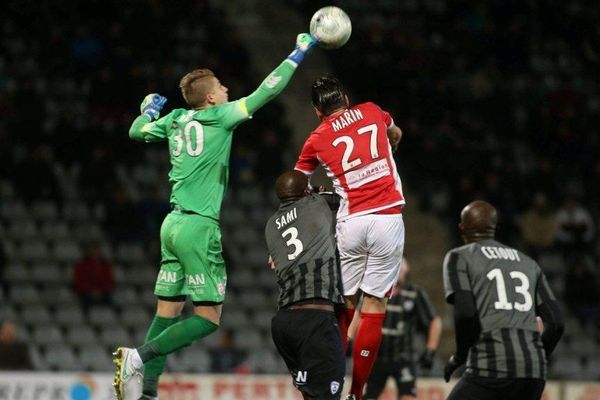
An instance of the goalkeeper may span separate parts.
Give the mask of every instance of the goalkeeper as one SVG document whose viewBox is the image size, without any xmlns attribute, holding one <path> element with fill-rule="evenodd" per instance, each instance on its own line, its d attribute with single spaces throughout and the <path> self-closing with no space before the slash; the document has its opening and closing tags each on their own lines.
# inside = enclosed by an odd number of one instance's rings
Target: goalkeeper
<svg viewBox="0 0 600 400">
<path fill-rule="evenodd" d="M 228 181 L 231 144 L 234 129 L 280 93 L 287 85 L 304 56 L 317 42 L 311 35 L 304 33 L 297 36 L 295 49 L 260 85 L 253 93 L 236 101 L 228 102 L 228 90 L 209 69 L 197 69 L 185 75 L 180 82 L 181 92 L 190 109 L 176 109 L 160 119 L 159 114 L 166 101 L 164 97 L 154 93 L 146 96 L 141 106 L 141 115 L 136 118 L 129 131 L 130 138 L 139 141 L 168 143 L 171 166 L 169 179 L 172 189 L 170 200 L 172 210 L 164 219 L 160 233 L 162 260 L 155 287 L 158 302 L 156 314 L 146 336 L 146 343 L 135 349 L 119 347 L 114 354 L 116 367 L 114 385 L 117 399 L 156 399 L 159 376 L 163 370 L 167 355 L 212 333 L 218 328 L 226 289 L 226 271 L 222 256 L 221 235 L 219 224 L 220 209 Z M 187 296 L 190 296 L 194 306 L 194 316 L 183 320 L 179 319 Z"/>
</svg>

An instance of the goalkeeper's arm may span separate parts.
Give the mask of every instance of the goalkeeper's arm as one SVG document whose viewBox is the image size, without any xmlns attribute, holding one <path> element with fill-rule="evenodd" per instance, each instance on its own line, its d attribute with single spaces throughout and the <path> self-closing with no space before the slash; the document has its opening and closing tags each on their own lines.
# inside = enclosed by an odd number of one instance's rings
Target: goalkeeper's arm
<svg viewBox="0 0 600 400">
<path fill-rule="evenodd" d="M 271 73 L 267 77 L 253 93 L 241 100 L 246 109 L 248 115 L 251 115 L 278 95 L 287 85 L 291 79 L 298 65 L 303 59 L 306 53 L 316 44 L 316 40 L 309 34 L 304 33 L 298 35 L 294 51 Z"/>
</svg>

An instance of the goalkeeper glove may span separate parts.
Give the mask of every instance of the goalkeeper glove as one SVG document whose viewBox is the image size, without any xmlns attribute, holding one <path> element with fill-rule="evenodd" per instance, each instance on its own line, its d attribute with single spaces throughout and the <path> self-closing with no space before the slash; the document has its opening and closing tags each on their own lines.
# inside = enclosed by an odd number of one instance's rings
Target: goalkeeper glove
<svg viewBox="0 0 600 400">
<path fill-rule="evenodd" d="M 146 96 L 141 104 L 140 108 L 141 114 L 149 117 L 152 122 L 160 117 L 160 112 L 167 100 L 166 97 L 161 96 L 155 93 L 153 93 Z"/>
<path fill-rule="evenodd" d="M 289 60 L 296 64 L 298 64 L 303 60 L 305 55 L 309 52 L 311 48 L 317 44 L 317 39 L 311 35 L 307 33 L 302 33 L 297 35 L 295 48 L 292 52 L 287 58 Z"/>
</svg>

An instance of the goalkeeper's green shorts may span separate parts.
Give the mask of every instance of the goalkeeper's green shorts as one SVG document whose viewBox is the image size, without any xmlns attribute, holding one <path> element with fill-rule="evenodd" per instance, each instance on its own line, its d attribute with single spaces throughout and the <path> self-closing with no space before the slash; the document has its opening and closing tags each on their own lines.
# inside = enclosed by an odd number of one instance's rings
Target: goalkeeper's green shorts
<svg viewBox="0 0 600 400">
<path fill-rule="evenodd" d="M 222 255 L 221 232 L 217 221 L 197 214 L 184 213 L 173 211 L 166 216 L 163 222 L 160 233 L 161 243 L 161 267 L 157 279 L 154 293 L 158 296 L 172 297 L 189 295 L 194 302 L 206 302 L 223 303 L 225 295 L 227 279 L 225 265 Z"/>
</svg>

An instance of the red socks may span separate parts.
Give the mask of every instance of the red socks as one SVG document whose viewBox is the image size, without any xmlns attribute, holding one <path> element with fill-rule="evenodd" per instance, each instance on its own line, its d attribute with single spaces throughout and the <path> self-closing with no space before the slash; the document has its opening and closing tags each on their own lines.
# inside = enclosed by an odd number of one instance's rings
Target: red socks
<svg viewBox="0 0 600 400">
<path fill-rule="evenodd" d="M 352 381 L 350 393 L 355 395 L 357 399 L 362 399 L 364 386 L 370 374 L 377 356 L 381 341 L 383 321 L 385 317 L 385 313 L 361 313 L 361 319 L 353 344 L 353 358 Z"/>
<path fill-rule="evenodd" d="M 345 308 L 337 313 L 337 318 L 341 336 L 344 350 L 344 353 L 348 350 L 348 330 L 354 316 L 355 310 L 354 308 Z"/>
</svg>

